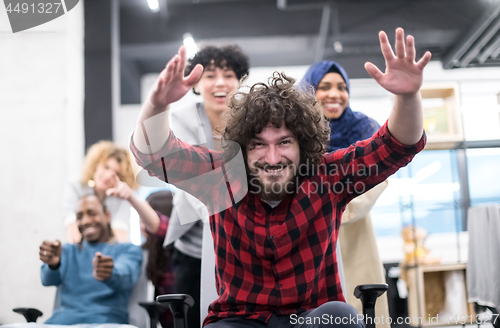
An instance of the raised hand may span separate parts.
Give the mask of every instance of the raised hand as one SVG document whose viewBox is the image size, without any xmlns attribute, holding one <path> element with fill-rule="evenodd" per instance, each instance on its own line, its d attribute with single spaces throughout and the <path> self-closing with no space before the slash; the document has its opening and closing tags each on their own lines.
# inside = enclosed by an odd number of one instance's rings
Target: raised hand
<svg viewBox="0 0 500 328">
<path fill-rule="evenodd" d="M 55 266 L 59 264 L 61 257 L 62 250 L 62 246 L 61 241 L 57 240 L 55 241 L 44 241 L 39 248 L 39 254 L 40 260 L 47 264 L 51 266 Z"/>
<path fill-rule="evenodd" d="M 103 255 L 99 252 L 96 252 L 92 262 L 93 266 L 93 274 L 94 278 L 100 281 L 103 281 L 111 277 L 114 265 L 113 259 L 109 256 Z"/>
<path fill-rule="evenodd" d="M 365 68 L 375 81 L 385 89 L 390 92 L 396 95 L 414 94 L 418 92 L 422 84 L 423 76 L 423 70 L 431 58 L 431 54 L 428 50 L 421 59 L 417 63 L 415 60 L 416 53 L 414 39 L 411 35 L 407 35 L 405 43 L 404 31 L 401 27 L 396 30 L 395 55 L 392 49 L 385 32 L 379 32 L 379 37 L 382 53 L 385 59 L 386 65 L 386 70 L 384 74 L 373 64 L 369 62 L 365 64 Z"/>
<path fill-rule="evenodd" d="M 163 108 L 172 103 L 181 99 L 194 85 L 201 77 L 203 70 L 203 65 L 197 64 L 188 77 L 184 77 L 184 73 L 186 58 L 186 51 L 183 45 L 181 46 L 177 55 L 174 56 L 167 64 L 164 70 L 160 74 L 158 79 L 153 87 L 150 97 L 150 102 L 156 107 Z"/>
<path fill-rule="evenodd" d="M 134 192 L 132 190 L 128 185 L 128 184 L 120 180 L 116 174 L 115 174 L 114 178 L 115 182 L 114 187 L 106 190 L 106 195 L 108 196 L 112 196 L 123 199 L 128 200 L 131 198 Z"/>
</svg>

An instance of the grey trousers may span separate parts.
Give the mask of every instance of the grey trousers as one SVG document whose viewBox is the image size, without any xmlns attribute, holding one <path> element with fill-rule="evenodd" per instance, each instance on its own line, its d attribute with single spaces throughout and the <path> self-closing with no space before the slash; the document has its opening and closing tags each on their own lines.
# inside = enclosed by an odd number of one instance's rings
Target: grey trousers
<svg viewBox="0 0 500 328">
<path fill-rule="evenodd" d="M 11 324 L 0 325 L 1 327 L 12 328 L 137 328 L 136 326 L 125 324 L 114 324 L 110 323 L 98 324 L 87 324 L 65 325 L 44 324 L 34 323 L 15 323 Z"/>
<path fill-rule="evenodd" d="M 226 318 L 206 326 L 203 328 L 324 328 L 328 327 L 357 328 L 365 328 L 365 324 L 361 315 L 359 315 L 353 306 L 343 302 L 332 301 L 324 304 L 315 309 L 307 311 L 298 315 L 272 315 L 267 324 L 257 320 L 250 320 L 242 318 Z"/>
</svg>

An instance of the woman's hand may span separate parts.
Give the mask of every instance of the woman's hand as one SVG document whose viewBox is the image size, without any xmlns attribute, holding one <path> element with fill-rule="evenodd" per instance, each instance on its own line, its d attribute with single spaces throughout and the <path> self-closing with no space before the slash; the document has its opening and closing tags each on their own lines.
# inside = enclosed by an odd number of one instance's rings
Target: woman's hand
<svg viewBox="0 0 500 328">
<path fill-rule="evenodd" d="M 419 61 L 415 62 L 416 55 L 414 38 L 409 34 L 406 38 L 406 44 L 405 42 L 404 31 L 401 27 L 396 30 L 395 55 L 392 49 L 385 32 L 379 32 L 379 37 L 382 53 L 385 59 L 386 65 L 386 70 L 384 74 L 373 64 L 369 62 L 365 64 L 365 68 L 375 81 L 385 89 L 390 92 L 396 95 L 416 94 L 420 89 L 423 79 L 423 68 L 427 65 L 431 58 L 431 54 L 428 50 Z"/>
<path fill-rule="evenodd" d="M 128 184 L 120 180 L 116 174 L 115 175 L 114 177 L 115 181 L 115 186 L 106 190 L 106 195 L 108 196 L 112 196 L 129 201 L 131 201 L 130 200 L 134 194 L 133 190 L 128 186 Z"/>
<path fill-rule="evenodd" d="M 186 52 L 185 47 L 181 46 L 178 53 L 168 62 L 164 70 L 160 74 L 152 89 L 150 97 L 150 101 L 153 106 L 159 108 L 164 108 L 170 104 L 181 99 L 194 85 L 201 77 L 203 70 L 203 66 L 199 64 L 195 66 L 191 73 L 186 77 L 184 77 L 184 73 L 186 58 Z"/>
</svg>

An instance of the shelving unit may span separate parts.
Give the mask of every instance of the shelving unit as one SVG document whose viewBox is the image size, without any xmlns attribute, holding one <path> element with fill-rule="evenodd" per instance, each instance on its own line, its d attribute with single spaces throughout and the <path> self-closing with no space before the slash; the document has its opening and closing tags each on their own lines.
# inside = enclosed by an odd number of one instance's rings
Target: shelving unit
<svg viewBox="0 0 500 328">
<path fill-rule="evenodd" d="M 467 302 L 466 269 L 466 263 L 459 263 L 455 264 L 421 265 L 407 269 L 408 301 L 408 310 L 409 316 L 412 320 L 412 326 L 441 326 L 451 324 L 460 324 L 460 322 L 453 322 L 454 317 L 460 321 L 460 317 L 472 319 L 474 316 L 473 304 Z M 462 275 L 461 286 L 454 286 L 463 292 L 456 294 L 456 290 L 453 291 L 453 297 L 459 297 L 459 299 L 454 301 L 462 306 L 452 310 L 454 312 L 444 317 L 439 317 L 439 313 L 445 309 L 445 305 L 447 293 L 445 279 L 446 272 L 456 271 Z M 461 313 L 465 307 L 467 313 Z"/>
<path fill-rule="evenodd" d="M 457 83 L 453 82 L 437 82 L 433 83 L 427 83 L 422 86 L 421 90 L 421 94 L 423 102 L 424 116 L 424 125 L 428 138 L 426 149 L 449 149 L 455 147 L 464 140 L 462 117 L 460 109 L 459 88 Z"/>
</svg>

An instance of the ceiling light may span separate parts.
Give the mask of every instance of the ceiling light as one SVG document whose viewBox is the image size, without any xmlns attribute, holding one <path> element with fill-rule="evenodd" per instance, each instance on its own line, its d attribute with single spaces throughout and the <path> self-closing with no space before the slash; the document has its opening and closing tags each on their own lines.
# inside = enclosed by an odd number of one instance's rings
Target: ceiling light
<svg viewBox="0 0 500 328">
<path fill-rule="evenodd" d="M 147 0 L 149 6 L 151 10 L 151 11 L 155 12 L 159 12 L 160 11 L 159 4 L 158 0 Z"/>
<path fill-rule="evenodd" d="M 186 54 L 188 58 L 192 58 L 197 53 L 198 49 L 198 48 L 194 40 L 192 35 L 189 33 L 185 33 L 183 36 L 183 43 L 186 49 Z"/>
<path fill-rule="evenodd" d="M 334 49 L 337 53 L 341 53 L 343 50 L 343 46 L 341 42 L 339 41 L 335 41 L 334 44 Z"/>
</svg>

